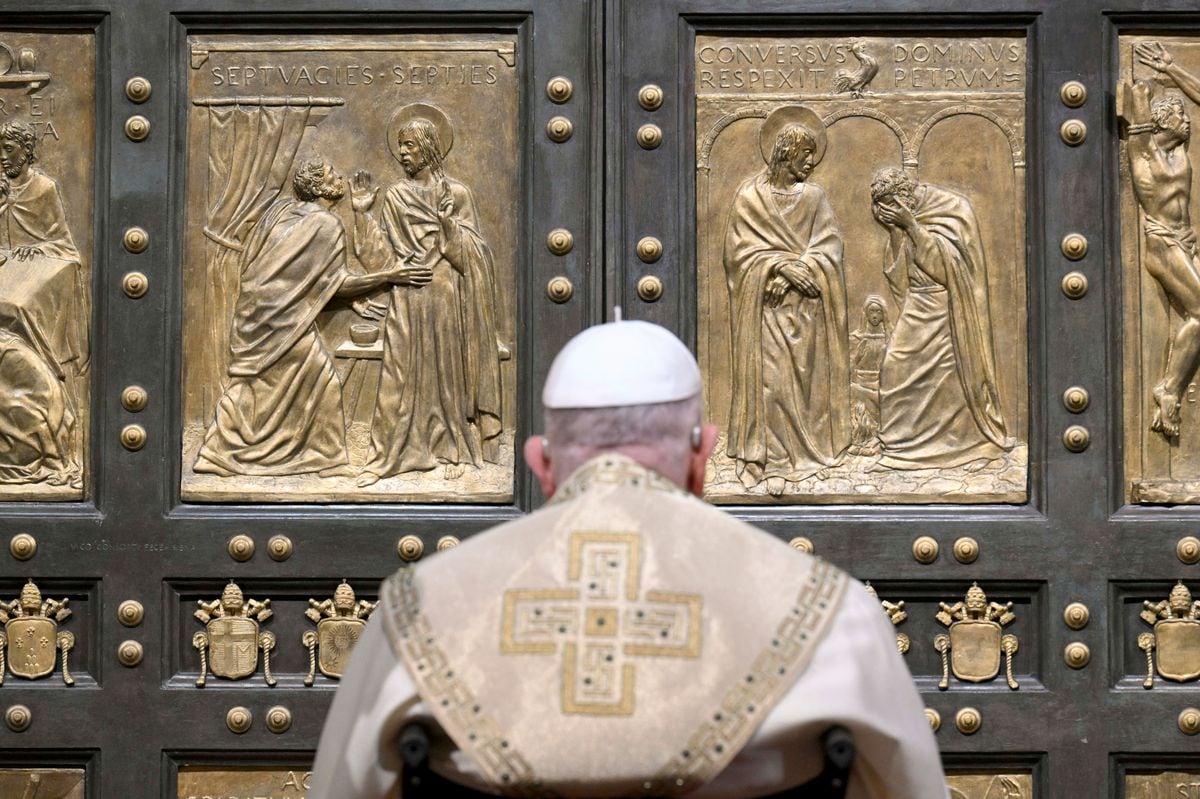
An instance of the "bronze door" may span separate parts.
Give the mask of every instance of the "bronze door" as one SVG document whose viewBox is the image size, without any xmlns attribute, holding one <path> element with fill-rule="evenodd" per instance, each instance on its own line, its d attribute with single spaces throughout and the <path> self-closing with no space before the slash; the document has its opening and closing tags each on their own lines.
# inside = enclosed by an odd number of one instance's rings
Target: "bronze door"
<svg viewBox="0 0 1200 799">
<path fill-rule="evenodd" d="M 519 442 L 537 426 L 540 381 L 561 342 L 621 304 L 627 317 L 662 322 L 694 346 L 706 373 L 706 407 L 725 433 L 710 469 L 709 499 L 871 582 L 925 697 L 958 799 L 1199 796 L 1200 611 L 1183 589 L 1200 590 L 1194 522 L 1200 489 L 1191 289 L 1196 251 L 1186 117 L 1200 100 L 1200 15 L 1183 0 L 813 1 L 809 2 L 461 0 L 23 2 L 0 3 L 0 519 L 4 519 L 0 795 L 82 797 L 301 796 L 325 711 L 383 576 L 541 502 L 519 461 Z"/>
</svg>

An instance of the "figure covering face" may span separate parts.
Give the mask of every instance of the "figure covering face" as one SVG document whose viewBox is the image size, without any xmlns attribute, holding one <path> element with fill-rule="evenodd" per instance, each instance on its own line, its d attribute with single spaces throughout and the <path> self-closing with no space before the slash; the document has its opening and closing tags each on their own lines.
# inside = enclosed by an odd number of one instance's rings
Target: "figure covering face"
<svg viewBox="0 0 1200 799">
<path fill-rule="evenodd" d="M 449 123 L 435 108 L 424 106 L 419 109 L 443 124 L 445 131 L 425 117 L 403 118 L 414 111 L 411 105 L 397 113 L 401 122 L 391 146 L 407 175 L 385 191 L 381 209 L 374 215 L 355 202 L 355 253 L 368 268 L 382 269 L 396 262 L 423 266 L 432 270 L 432 280 L 426 285 L 395 285 L 391 291 L 384 332 L 381 382 L 371 429 L 371 455 L 358 484 L 409 471 L 427 471 L 446 463 L 449 476 L 458 476 L 464 463 L 480 467 L 484 461 L 495 462 L 499 459 L 501 396 L 498 341 L 496 336 L 494 267 L 491 250 L 481 233 L 470 188 L 441 171 L 448 146 Z"/>
<path fill-rule="evenodd" d="M 783 493 L 783 481 L 799 481 L 835 463 L 849 443 L 849 365 L 840 226 L 821 188 L 805 180 L 824 151 L 824 128 L 814 114 L 802 108 L 786 107 L 775 112 L 764 124 L 764 154 L 768 168 L 744 181 L 735 196 L 725 239 L 724 262 L 731 301 L 733 378 L 727 454 L 736 461 L 739 479 L 749 488 L 766 478 L 771 494 Z"/>
<path fill-rule="evenodd" d="M 25 260 L 33 250 L 47 256 L 77 262 L 80 257 L 69 230 L 58 183 L 32 165 L 37 161 L 36 146 L 37 136 L 33 128 L 18 122 L 9 122 L 0 127 L 0 162 L 5 178 L 0 187 L 0 249 L 13 251 L 18 259 Z"/>
<path fill-rule="evenodd" d="M 919 185 L 900 168 L 881 169 L 871 185 L 876 218 L 890 231 L 883 270 L 901 310 L 882 363 L 880 381 L 882 465 L 902 469 L 954 467 L 979 459 L 995 459 L 1011 447 L 1000 408 L 989 309 L 986 264 L 979 225 L 969 200 L 957 193 L 927 184 Z"/>
<path fill-rule="evenodd" d="M 321 163 L 314 164 L 316 186 L 304 185 L 303 168 L 296 174 L 296 196 L 277 200 L 257 222 L 246 242 L 241 264 L 240 291 L 231 328 L 231 381 L 219 401 L 194 468 L 195 472 L 268 476 L 316 472 L 348 465 L 341 388 L 332 357 L 318 333 L 315 319 L 347 280 L 345 231 L 340 219 L 317 200 L 337 201 L 345 191 L 344 181 Z"/>
</svg>

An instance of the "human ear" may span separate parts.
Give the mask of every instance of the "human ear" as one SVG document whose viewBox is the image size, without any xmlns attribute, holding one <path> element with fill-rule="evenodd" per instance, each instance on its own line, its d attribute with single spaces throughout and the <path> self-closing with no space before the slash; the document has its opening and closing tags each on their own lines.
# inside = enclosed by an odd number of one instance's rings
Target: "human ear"
<svg viewBox="0 0 1200 799">
<path fill-rule="evenodd" d="M 719 430 L 714 424 L 703 424 L 700 429 L 700 440 L 698 446 L 694 446 L 689 461 L 688 483 L 687 489 L 697 497 L 702 497 L 703 495 L 707 462 L 715 447 Z"/>
<path fill-rule="evenodd" d="M 533 435 L 528 438 L 523 447 L 523 454 L 527 465 L 538 480 L 544 495 L 547 500 L 551 498 L 555 492 L 557 487 L 552 472 L 546 438 L 541 435 Z"/>
</svg>

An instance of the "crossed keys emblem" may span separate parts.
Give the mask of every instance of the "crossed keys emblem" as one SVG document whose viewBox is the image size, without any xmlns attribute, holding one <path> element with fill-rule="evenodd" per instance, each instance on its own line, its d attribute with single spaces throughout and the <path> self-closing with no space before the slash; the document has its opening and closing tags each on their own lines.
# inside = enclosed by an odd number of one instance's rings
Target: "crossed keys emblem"
<svg viewBox="0 0 1200 799">
<path fill-rule="evenodd" d="M 268 687 L 277 684 L 270 671 L 270 653 L 275 647 L 275 635 L 270 632 L 260 632 L 259 623 L 264 622 L 273 615 L 269 599 L 247 601 L 239 587 L 231 581 L 225 588 L 220 599 L 209 602 L 198 600 L 199 609 L 194 612 L 194 617 L 206 625 L 206 631 L 194 634 L 192 644 L 200 653 L 201 671 L 196 687 L 205 687 L 209 668 L 215 676 L 236 680 L 250 676 L 256 671 L 258 650 L 262 650 L 264 658 L 264 676 Z"/>
<path fill-rule="evenodd" d="M 1181 580 L 1171 591 L 1168 599 L 1155 603 L 1144 601 L 1140 617 L 1145 623 L 1153 626 L 1154 633 L 1145 632 L 1138 636 L 1138 645 L 1147 655 L 1147 675 L 1143 683 L 1144 688 L 1153 689 L 1155 668 L 1155 654 L 1157 650 L 1157 671 L 1162 678 L 1177 682 L 1188 682 L 1200 677 L 1200 602 L 1193 601 L 1192 595 Z"/>
</svg>

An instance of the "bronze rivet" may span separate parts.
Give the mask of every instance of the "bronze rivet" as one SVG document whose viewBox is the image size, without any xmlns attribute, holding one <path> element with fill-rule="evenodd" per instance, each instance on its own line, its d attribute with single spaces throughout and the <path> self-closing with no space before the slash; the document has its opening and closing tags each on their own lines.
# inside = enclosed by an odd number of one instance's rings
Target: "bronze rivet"
<svg viewBox="0 0 1200 799">
<path fill-rule="evenodd" d="M 1088 243 L 1086 237 L 1078 233 L 1070 233 L 1064 236 L 1060 244 L 1060 249 L 1064 256 L 1071 260 L 1076 261 L 1080 260 L 1086 256 L 1088 249 Z"/>
<path fill-rule="evenodd" d="M 144 273 L 137 271 L 132 271 L 125 274 L 122 280 L 122 288 L 125 294 L 132 299 L 138 299 L 144 296 L 148 291 L 148 278 Z"/>
<path fill-rule="evenodd" d="M 978 543 L 974 538 L 968 537 L 961 537 L 956 540 L 953 545 L 953 552 L 955 559 L 964 564 L 969 564 L 974 562 L 978 558 L 980 549 Z"/>
<path fill-rule="evenodd" d="M 238 534 L 231 537 L 227 543 L 227 552 L 232 559 L 239 562 L 244 562 L 249 560 L 253 556 L 255 549 L 254 540 L 245 534 Z"/>
<path fill-rule="evenodd" d="M 970 707 L 959 709 L 955 716 L 955 725 L 959 732 L 965 735 L 970 735 L 975 733 L 982 727 L 982 718 L 980 713 L 977 709 Z"/>
<path fill-rule="evenodd" d="M 292 714 L 286 707 L 280 706 L 274 706 L 269 709 L 266 714 L 265 721 L 268 730 L 276 734 L 280 734 L 286 732 L 290 727 L 292 723 Z"/>
<path fill-rule="evenodd" d="M 6 710 L 5 717 L 5 722 L 9 729 L 15 732 L 22 732 L 30 726 L 32 722 L 32 713 L 27 706 L 17 704 L 10 707 Z"/>
<path fill-rule="evenodd" d="M 561 276 L 556 276 L 548 282 L 546 290 L 547 295 L 553 302 L 561 304 L 570 300 L 573 295 L 573 286 L 571 282 L 568 278 Z"/>
<path fill-rule="evenodd" d="M 404 536 L 398 540 L 396 548 L 401 559 L 407 562 L 412 562 L 418 560 L 422 555 L 424 551 L 424 546 L 423 542 L 419 537 L 410 534 Z"/>
<path fill-rule="evenodd" d="M 925 707 L 924 713 L 932 730 L 936 732 L 940 729 L 941 723 L 941 717 L 938 711 L 929 707 Z"/>
<path fill-rule="evenodd" d="M 1185 709 L 1178 715 L 1178 727 L 1184 734 L 1191 735 L 1195 735 L 1200 732 L 1200 710 L 1190 707 Z"/>
<path fill-rule="evenodd" d="M 814 551 L 814 547 L 812 542 L 809 538 L 802 536 L 793 537 L 789 542 L 789 545 L 794 549 L 811 555 Z"/>
<path fill-rule="evenodd" d="M 436 545 L 436 551 L 442 551 L 455 548 L 460 544 L 460 539 L 452 535 L 446 535 L 439 538 Z"/>
<path fill-rule="evenodd" d="M 573 133 L 573 124 L 569 119 L 563 116 L 554 116 L 548 122 L 546 128 L 547 136 L 553 141 L 557 143 L 561 143 L 570 139 Z"/>
<path fill-rule="evenodd" d="M 1081 642 L 1071 642 L 1065 647 L 1063 656 L 1065 662 L 1070 668 L 1078 670 L 1084 668 L 1090 660 L 1090 648 Z"/>
<path fill-rule="evenodd" d="M 141 115 L 133 115 L 127 119 L 124 125 L 124 130 L 127 137 L 134 142 L 140 142 L 146 139 L 150 133 L 150 123 L 148 119 Z"/>
<path fill-rule="evenodd" d="M 645 111 L 654 111 L 661 107 L 664 97 L 664 93 L 660 86 L 653 84 L 646 84 L 639 89 L 638 96 L 638 103 Z"/>
<path fill-rule="evenodd" d="M 1087 129 L 1086 125 L 1082 120 L 1076 119 L 1067 119 L 1060 127 L 1060 136 L 1064 143 L 1070 146 L 1077 146 L 1081 144 L 1086 140 L 1087 134 Z"/>
<path fill-rule="evenodd" d="M 1062 396 L 1062 400 L 1065 408 L 1072 413 L 1081 413 L 1087 408 L 1090 402 L 1090 396 L 1087 390 L 1078 386 L 1072 386 L 1065 390 Z"/>
<path fill-rule="evenodd" d="M 1090 610 L 1086 605 L 1080 602 L 1072 602 L 1065 607 L 1063 614 L 1063 619 L 1065 623 L 1070 629 L 1078 631 L 1086 627 L 1090 620 Z"/>
<path fill-rule="evenodd" d="M 145 428 L 140 425 L 135 424 L 131 424 L 123 427 L 120 434 L 120 442 L 125 449 L 132 452 L 138 451 L 144 447 L 147 439 L 147 434 Z"/>
<path fill-rule="evenodd" d="M 16 560 L 23 561 L 28 561 L 35 555 L 38 547 L 36 539 L 31 535 L 27 533 L 20 533 L 12 537 L 9 547 L 10 553 Z"/>
<path fill-rule="evenodd" d="M 143 659 L 144 653 L 143 645 L 137 641 L 131 640 L 126 640 L 119 645 L 117 653 L 118 660 L 123 666 L 131 668 L 135 667 L 141 663 Z"/>
<path fill-rule="evenodd" d="M 241 734 L 250 729 L 253 719 L 251 711 L 247 708 L 242 706 L 235 706 L 228 711 L 226 715 L 226 724 L 229 730 L 237 734 Z"/>
<path fill-rule="evenodd" d="M 661 145 L 663 138 L 662 130 L 657 125 L 651 124 L 645 124 L 638 128 L 636 135 L 637 142 L 643 149 L 650 150 L 655 149 Z"/>
<path fill-rule="evenodd" d="M 1088 290 L 1088 280 L 1086 276 L 1080 272 L 1076 271 L 1072 271 L 1063 277 L 1061 285 L 1063 293 L 1069 298 L 1075 300 L 1079 299 L 1085 296 Z"/>
<path fill-rule="evenodd" d="M 1090 443 L 1090 434 L 1087 428 L 1079 425 L 1071 425 L 1063 433 L 1062 438 L 1064 445 L 1069 451 L 1076 453 L 1080 453 L 1086 450 Z"/>
<path fill-rule="evenodd" d="M 570 252 L 573 248 L 573 234 L 568 230 L 564 228 L 556 228 L 547 235 L 547 246 L 550 252 L 557 256 L 561 256 Z"/>
<path fill-rule="evenodd" d="M 638 280 L 636 287 L 637 295 L 644 301 L 649 303 L 655 302 L 663 296 L 663 283 L 657 276 L 644 276 Z"/>
<path fill-rule="evenodd" d="M 636 249 L 637 254 L 640 260 L 647 264 L 657 262 L 661 257 L 663 253 L 663 246 L 660 240 L 652 236 L 647 236 L 642 238 L 637 242 Z"/>
<path fill-rule="evenodd" d="M 1070 108 L 1077 108 L 1082 106 L 1086 102 L 1087 96 L 1087 91 L 1085 86 L 1081 82 L 1074 80 L 1063 83 L 1060 89 L 1060 97 L 1064 105 Z"/>
<path fill-rule="evenodd" d="M 118 605 L 117 614 L 118 619 L 123 626 L 130 627 L 135 627 L 141 624 L 144 618 L 144 608 L 142 604 L 135 600 L 125 600 Z"/>
<path fill-rule="evenodd" d="M 136 385 L 131 385 L 122 390 L 121 397 L 121 403 L 123 408 L 127 411 L 133 413 L 142 411 L 146 406 L 148 402 L 148 394 L 143 387 Z"/>
<path fill-rule="evenodd" d="M 549 80 L 546 87 L 546 92 L 549 99 L 556 104 L 561 104 L 567 102 L 571 97 L 573 93 L 573 84 L 568 78 L 561 76 L 556 76 Z"/>
<path fill-rule="evenodd" d="M 1176 547 L 1176 554 L 1180 561 L 1187 565 L 1193 565 L 1200 562 L 1200 539 L 1193 536 L 1185 536 L 1178 541 Z"/>
<path fill-rule="evenodd" d="M 920 536 L 914 540 L 912 547 L 912 553 L 914 558 L 919 562 L 923 564 L 931 564 L 938 558 L 939 552 L 939 544 L 935 539 L 929 536 Z"/>
<path fill-rule="evenodd" d="M 127 251 L 134 254 L 138 254 L 143 252 L 148 248 L 149 242 L 149 234 L 145 229 L 139 226 L 132 226 L 125 230 L 122 237 L 122 244 Z"/>
<path fill-rule="evenodd" d="M 294 550 L 293 544 L 290 538 L 284 535 L 276 535 L 269 538 L 267 546 L 268 556 L 273 560 L 279 562 L 285 561 L 290 558 Z"/>
<path fill-rule="evenodd" d="M 152 87 L 150 81 L 141 76 L 136 76 L 129 79 L 125 85 L 125 92 L 127 97 L 131 102 L 139 104 L 146 102 L 151 97 Z"/>
</svg>

